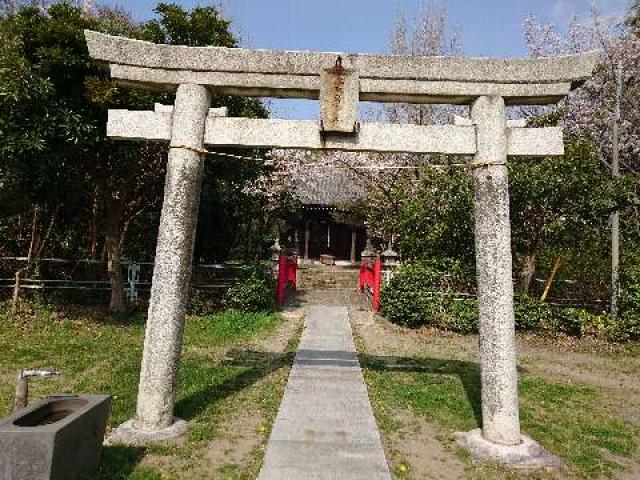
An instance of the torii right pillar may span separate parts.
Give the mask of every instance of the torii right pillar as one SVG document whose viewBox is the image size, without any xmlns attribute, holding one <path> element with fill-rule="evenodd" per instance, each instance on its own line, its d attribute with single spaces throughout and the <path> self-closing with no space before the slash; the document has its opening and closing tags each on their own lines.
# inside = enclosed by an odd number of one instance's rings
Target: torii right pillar
<svg viewBox="0 0 640 480">
<path fill-rule="evenodd" d="M 479 315 L 479 340 L 481 363 L 481 390 L 482 428 L 459 435 L 459 443 L 470 450 L 472 457 L 481 460 L 496 460 L 501 463 L 533 468 L 558 465 L 558 459 L 547 452 L 536 442 L 520 433 L 517 366 L 513 293 L 507 157 L 508 153 L 508 141 L 504 99 L 499 96 L 481 96 L 474 101 L 471 107 L 471 119 L 476 128 L 477 152 L 470 165 L 474 192 L 475 240 L 477 287 Z"/>
</svg>

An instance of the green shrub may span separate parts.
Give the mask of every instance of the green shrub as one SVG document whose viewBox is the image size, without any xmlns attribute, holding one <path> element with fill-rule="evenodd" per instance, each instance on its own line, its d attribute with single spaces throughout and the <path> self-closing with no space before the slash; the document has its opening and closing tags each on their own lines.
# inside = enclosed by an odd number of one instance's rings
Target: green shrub
<svg viewBox="0 0 640 480">
<path fill-rule="evenodd" d="M 640 313 L 625 312 L 618 318 L 618 329 L 626 337 L 622 340 L 640 340 Z"/>
<path fill-rule="evenodd" d="M 515 298 L 514 307 L 515 322 L 517 330 L 525 332 L 536 332 L 542 329 L 548 328 L 554 321 L 554 312 L 550 306 L 546 303 L 533 298 L 527 295 L 523 295 Z"/>
<path fill-rule="evenodd" d="M 628 339 L 635 340 L 640 339 L 640 269 L 639 267 L 625 269 L 624 274 L 621 280 L 621 288 L 619 316 L 618 320 L 619 324 L 619 329 L 625 332 Z"/>
<path fill-rule="evenodd" d="M 610 315 L 606 313 L 596 314 L 590 314 L 587 312 L 581 316 L 581 335 L 595 337 L 604 340 L 615 342 L 621 342 L 631 339 L 625 324 L 622 318 L 615 319 Z"/>
<path fill-rule="evenodd" d="M 446 311 L 446 303 L 441 293 L 434 293 L 439 287 L 440 274 L 435 270 L 421 263 L 408 263 L 399 267 L 387 285 L 383 287 L 381 294 L 381 313 L 387 317 L 391 322 L 410 327 L 416 327 L 424 325 L 437 325 L 441 315 Z"/>
<path fill-rule="evenodd" d="M 244 271 L 240 278 L 227 292 L 224 299 L 224 306 L 228 309 L 250 312 L 265 311 L 274 311 L 276 304 L 275 280 L 271 271 L 268 267 L 257 266 L 249 268 Z"/>
<path fill-rule="evenodd" d="M 635 322 L 635 317 L 623 316 L 616 319 L 607 313 L 592 313 L 582 309 L 576 308 L 565 308 L 557 310 L 556 319 L 553 326 L 555 330 L 572 336 L 579 337 L 587 336 L 613 342 L 622 342 L 639 338 L 638 333 L 639 324 Z"/>
<path fill-rule="evenodd" d="M 449 330 L 464 334 L 470 334 L 478 331 L 478 312 L 477 301 L 473 299 L 454 299 L 449 305 L 447 318 L 449 316 L 448 323 L 441 326 Z"/>
<path fill-rule="evenodd" d="M 557 313 L 554 317 L 550 326 L 551 326 L 552 330 L 566 334 L 570 336 L 579 337 L 583 336 L 583 326 L 590 322 L 592 314 L 583 309 L 567 307 L 569 308 L 558 308 Z"/>
<path fill-rule="evenodd" d="M 474 333 L 478 331 L 478 309 L 476 299 L 460 299 L 450 286 L 452 281 L 435 267 L 422 263 L 414 262 L 402 265 L 391 280 L 383 289 L 381 295 L 381 313 L 394 323 L 410 327 L 431 326 L 464 334 Z M 514 310 L 516 329 L 523 332 L 545 332 L 553 331 L 576 337 L 589 336 L 616 342 L 640 338 L 640 287 L 636 297 L 628 297 L 626 309 L 618 320 L 605 313 L 592 313 L 583 309 L 556 307 L 528 296 L 520 296 L 515 299 Z"/>
<path fill-rule="evenodd" d="M 188 313 L 195 315 L 205 315 L 220 310 L 223 305 L 224 289 L 204 289 L 196 288 L 192 286 L 189 293 L 188 306 Z"/>
<path fill-rule="evenodd" d="M 476 301 L 468 299 L 459 299 L 448 287 L 451 283 L 451 279 L 446 277 L 437 269 L 432 266 L 422 263 L 415 262 L 402 265 L 381 292 L 381 313 L 394 323 L 410 327 L 429 325 L 444 329 L 461 333 L 471 333 L 477 330 L 478 317 Z"/>
</svg>

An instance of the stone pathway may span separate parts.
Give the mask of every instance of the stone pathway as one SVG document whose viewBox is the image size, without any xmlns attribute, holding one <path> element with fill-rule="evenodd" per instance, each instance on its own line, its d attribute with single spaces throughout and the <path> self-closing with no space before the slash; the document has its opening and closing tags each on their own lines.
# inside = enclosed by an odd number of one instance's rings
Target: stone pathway
<svg viewBox="0 0 640 480">
<path fill-rule="evenodd" d="M 268 444 L 259 480 L 352 480 L 359 479 L 374 480 L 379 479 L 392 480 L 386 460 L 354 345 L 346 306 L 309 306 L 306 329 L 303 333 L 286 389 Z"/>
</svg>

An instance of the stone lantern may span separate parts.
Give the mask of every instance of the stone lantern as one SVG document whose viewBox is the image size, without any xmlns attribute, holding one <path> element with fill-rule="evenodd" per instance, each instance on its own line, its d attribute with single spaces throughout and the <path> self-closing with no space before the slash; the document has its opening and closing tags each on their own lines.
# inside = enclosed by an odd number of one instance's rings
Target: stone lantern
<svg viewBox="0 0 640 480">
<path fill-rule="evenodd" d="M 368 265 L 372 265 L 374 260 L 377 256 L 377 253 L 371 242 L 371 241 L 368 237 L 365 248 L 361 254 L 361 259 Z"/>
<path fill-rule="evenodd" d="M 390 243 L 388 247 L 381 255 L 383 268 L 392 270 L 398 265 L 399 261 L 399 255 L 392 247 Z"/>
<path fill-rule="evenodd" d="M 388 247 L 381 255 L 383 281 L 386 285 L 391 279 L 395 270 L 399 263 L 399 254 L 393 250 L 391 243 L 390 242 Z"/>
<path fill-rule="evenodd" d="M 282 249 L 279 242 L 279 237 L 276 237 L 276 239 L 274 243 L 271 248 L 271 257 L 273 261 L 277 262 L 282 251 Z"/>
</svg>

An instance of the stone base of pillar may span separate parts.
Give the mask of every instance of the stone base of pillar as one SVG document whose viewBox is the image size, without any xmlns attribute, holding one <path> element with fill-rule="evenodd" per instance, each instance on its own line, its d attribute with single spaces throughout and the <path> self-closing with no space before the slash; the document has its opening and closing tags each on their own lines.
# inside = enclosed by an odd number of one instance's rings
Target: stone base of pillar
<svg viewBox="0 0 640 480">
<path fill-rule="evenodd" d="M 522 435 L 522 443 L 512 446 L 496 444 L 483 438 L 481 429 L 476 429 L 469 432 L 461 432 L 456 435 L 457 439 L 457 444 L 468 451 L 473 460 L 482 462 L 491 461 L 504 465 L 511 468 L 528 469 L 557 468 L 561 467 L 563 463 L 560 459 L 547 451 L 538 443 L 529 437 Z"/>
<path fill-rule="evenodd" d="M 163 443 L 182 436 L 186 433 L 187 427 L 187 422 L 181 418 L 174 417 L 173 422 L 169 427 L 157 430 L 145 430 L 134 427 L 134 420 L 128 420 L 120 425 L 107 436 L 105 444 L 119 444 L 133 446 L 141 446 L 153 444 Z"/>
</svg>

